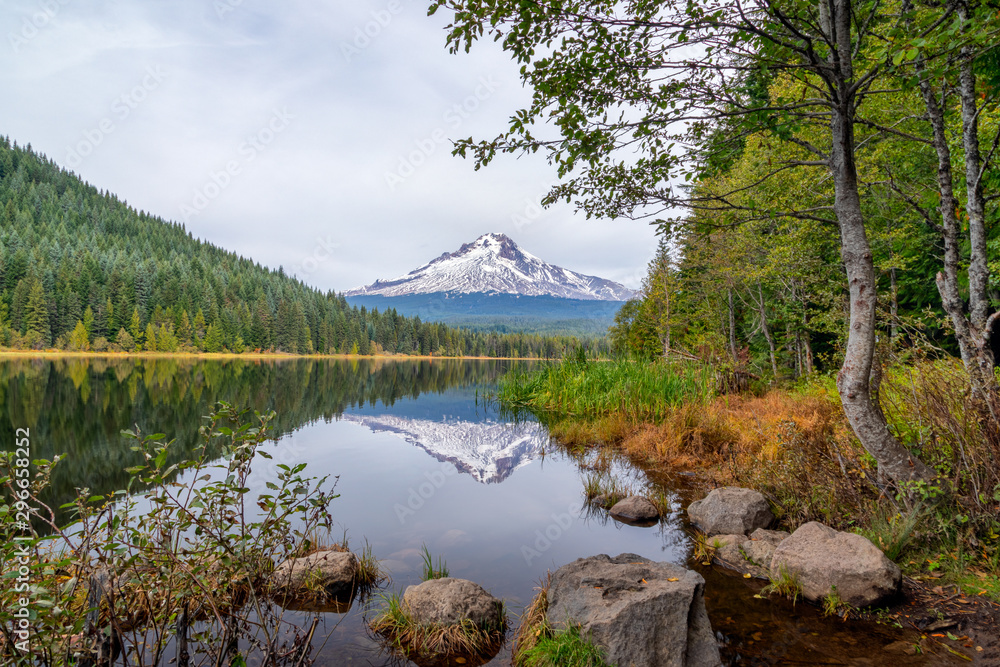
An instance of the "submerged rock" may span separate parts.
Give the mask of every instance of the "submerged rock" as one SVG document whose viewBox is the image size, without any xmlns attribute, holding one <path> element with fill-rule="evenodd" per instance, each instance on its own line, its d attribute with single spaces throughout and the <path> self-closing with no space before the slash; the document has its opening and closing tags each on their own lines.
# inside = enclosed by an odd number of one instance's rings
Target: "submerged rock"
<svg viewBox="0 0 1000 667">
<path fill-rule="evenodd" d="M 654 503 L 646 497 L 635 495 L 623 499 L 610 508 L 609 514 L 614 518 L 625 523 L 636 524 L 653 524 L 659 520 L 660 514 Z"/>
<path fill-rule="evenodd" d="M 759 528 L 767 528 L 774 520 L 774 516 L 766 499 L 759 492 L 749 489 L 734 487 L 724 487 L 713 490 L 706 498 L 692 503 L 688 508 L 688 515 L 693 524 L 708 535 L 729 534 L 748 534 Z"/>
<path fill-rule="evenodd" d="M 547 618 L 552 627 L 580 626 L 581 634 L 605 650 L 608 663 L 618 665 L 654 665 L 666 667 L 714 667 L 721 664 L 718 647 L 704 605 L 704 580 L 699 574 L 670 563 L 657 563 L 633 554 L 623 554 L 613 558 L 603 555 L 580 559 L 562 567 L 552 575 L 547 595 L 548 603 Z"/>
<path fill-rule="evenodd" d="M 290 601 L 319 600 L 329 598 L 343 599 L 352 597 L 355 590 L 355 582 L 358 572 L 358 559 L 348 551 L 321 550 L 300 558 L 291 558 L 278 565 L 268 580 L 272 597 L 280 601 Z"/>
<path fill-rule="evenodd" d="M 865 537 L 856 534 L 841 532 L 817 522 L 810 522 L 801 526 L 776 548 L 770 567 L 772 578 L 776 578 L 785 572 L 797 578 L 806 599 L 817 602 L 834 593 L 850 606 L 863 607 L 878 603 L 898 593 L 901 585 L 901 570 Z"/>
</svg>

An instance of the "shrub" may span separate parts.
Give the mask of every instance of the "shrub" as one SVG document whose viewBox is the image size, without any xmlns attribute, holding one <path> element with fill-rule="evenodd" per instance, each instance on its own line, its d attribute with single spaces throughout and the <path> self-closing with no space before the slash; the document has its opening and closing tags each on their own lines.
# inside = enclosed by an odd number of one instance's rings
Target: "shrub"
<svg viewBox="0 0 1000 667">
<path fill-rule="evenodd" d="M 265 601 L 266 579 L 276 564 L 298 551 L 306 535 L 332 522 L 326 507 L 336 495 L 322 488 L 326 479 L 303 478 L 304 465 L 279 465 L 266 493 L 250 499 L 247 482 L 255 456 L 270 457 L 258 447 L 265 441 L 273 414 L 249 413 L 220 402 L 211 413 L 194 459 L 172 462 L 172 447 L 163 434 L 144 436 L 137 431 L 125 431 L 145 463 L 127 470 L 132 475 L 127 487 L 106 496 L 90 496 L 85 488 L 71 505 L 76 519 L 70 530 L 55 523 L 55 512 L 39 500 L 59 459 L 37 462 L 34 477 L 20 475 L 26 468 L 8 452 L 0 458 L 0 485 L 9 492 L 0 505 L 0 555 L 4 562 L 13 562 L 27 549 L 33 609 L 44 610 L 31 620 L 32 656 L 44 664 L 65 664 L 73 653 L 85 661 L 118 643 L 128 655 L 129 665 L 163 665 L 165 648 L 175 641 L 186 644 L 193 664 L 245 664 L 245 660 L 281 656 L 284 665 L 303 660 L 310 647 L 299 628 L 282 619 L 280 608 Z M 7 633 L 16 626 L 17 594 L 12 587 L 0 588 L 0 624 Z M 0 649 L 6 659 L 19 659 L 16 647 L 6 641 Z M 31 512 L 34 523 L 24 527 L 16 513 Z M 196 483 L 176 484 L 176 477 L 181 474 Z"/>
</svg>

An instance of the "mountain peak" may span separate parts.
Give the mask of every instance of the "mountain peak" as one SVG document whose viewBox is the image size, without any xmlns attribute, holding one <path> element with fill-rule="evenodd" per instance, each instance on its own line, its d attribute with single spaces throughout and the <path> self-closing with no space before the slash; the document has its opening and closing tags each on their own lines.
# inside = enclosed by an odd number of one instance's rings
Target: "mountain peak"
<svg viewBox="0 0 1000 667">
<path fill-rule="evenodd" d="M 548 295 L 573 299 L 621 301 L 635 297 L 635 292 L 619 284 L 602 278 L 580 274 L 545 262 L 521 248 L 509 237 L 501 233 L 487 233 L 451 252 L 446 252 L 430 262 L 400 277 L 390 280 L 379 279 L 370 285 L 343 292 L 345 296 L 375 295 L 394 296 L 442 292 L 475 293 L 499 293 L 532 296 Z"/>
</svg>

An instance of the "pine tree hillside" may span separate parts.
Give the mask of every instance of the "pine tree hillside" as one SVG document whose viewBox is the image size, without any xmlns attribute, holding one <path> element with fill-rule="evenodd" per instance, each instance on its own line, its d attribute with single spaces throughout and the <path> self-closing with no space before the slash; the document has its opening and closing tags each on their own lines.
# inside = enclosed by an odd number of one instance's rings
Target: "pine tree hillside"
<svg viewBox="0 0 1000 667">
<path fill-rule="evenodd" d="M 114 195 L 96 189 L 45 157 L 0 136 L 0 345 L 9 348 L 144 352 L 251 352 L 456 355 L 502 357 L 557 357 L 581 344 L 573 338 L 515 334 L 478 333 L 401 316 L 394 311 L 352 307 L 337 292 L 321 292 L 290 276 L 196 238 L 182 226 L 134 209 Z"/>
</svg>

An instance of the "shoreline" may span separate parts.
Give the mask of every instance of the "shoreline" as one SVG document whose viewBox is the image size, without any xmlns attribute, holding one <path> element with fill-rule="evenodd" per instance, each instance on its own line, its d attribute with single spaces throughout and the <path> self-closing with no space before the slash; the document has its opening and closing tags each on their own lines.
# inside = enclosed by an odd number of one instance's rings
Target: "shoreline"
<svg viewBox="0 0 1000 667">
<path fill-rule="evenodd" d="M 260 360 L 327 359 L 350 360 L 409 361 L 435 360 L 486 361 L 557 361 L 559 358 L 519 357 L 455 356 L 386 354 L 376 355 L 329 354 L 297 354 L 274 352 L 244 353 L 170 352 L 103 352 L 47 350 L 18 350 L 0 349 L 0 359 L 9 358 L 50 358 L 117 358 L 160 359 L 211 359 L 226 360 L 237 359 Z"/>
</svg>

